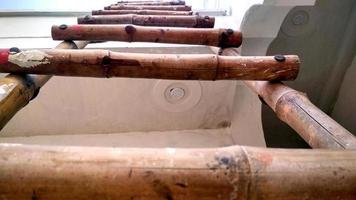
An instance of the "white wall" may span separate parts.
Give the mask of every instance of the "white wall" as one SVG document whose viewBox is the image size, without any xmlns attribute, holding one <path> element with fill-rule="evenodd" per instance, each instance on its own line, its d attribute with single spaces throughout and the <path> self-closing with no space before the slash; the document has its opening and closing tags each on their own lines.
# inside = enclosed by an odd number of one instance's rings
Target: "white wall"
<svg viewBox="0 0 356 200">
<path fill-rule="evenodd" d="M 1 137 L 44 135 L 85 134 L 121 133 L 137 131 L 166 131 L 162 133 L 155 133 L 151 136 L 164 135 L 164 138 L 158 137 L 162 145 L 187 147 L 183 137 L 180 142 L 172 143 L 172 138 L 177 138 L 182 134 L 189 134 L 191 146 L 221 146 L 236 143 L 263 146 L 263 136 L 261 130 L 254 131 L 239 124 L 259 124 L 259 113 L 242 109 L 253 107 L 255 103 L 260 104 L 256 96 L 252 101 L 245 95 L 245 90 L 240 87 L 236 88 L 236 81 L 201 82 L 197 81 L 168 81 L 162 85 L 179 84 L 187 87 L 192 100 L 189 104 L 189 109 L 180 109 L 179 105 L 170 105 L 166 104 L 160 80 L 114 79 L 102 79 L 54 77 L 42 88 L 39 96 L 15 116 L 2 132 Z M 15 46 L 22 48 L 52 48 L 59 42 L 51 40 L 50 29 L 53 24 L 76 24 L 76 17 L 0 17 L 0 25 L 3 29 L 0 33 L 0 48 L 7 48 Z M 236 2 L 232 0 L 209 1 L 199 0 L 190 0 L 194 8 L 215 8 L 228 8 L 233 5 L 233 17 L 221 17 L 217 18 L 216 28 L 238 28 L 246 8 L 257 1 L 239 0 L 245 6 L 235 6 Z M 84 1 L 69 1 L 65 0 L 57 1 L 44 1 L 38 8 L 61 9 L 59 10 L 97 9 L 114 2 L 112 1 L 85 1 L 82 8 L 81 5 Z M 162 44 L 109 42 L 89 46 L 98 48 L 121 47 L 144 47 L 183 46 Z M 107 138 L 103 143 L 123 146 L 122 137 Z M 74 141 L 84 141 L 88 144 L 95 145 L 101 136 L 93 136 L 92 141 L 85 139 L 90 136 L 83 136 Z M 190 48 L 179 52 L 190 53 L 208 53 L 207 49 Z M 231 132 L 237 136 L 232 139 L 228 127 L 233 120 L 234 125 Z M 237 114 L 232 112 L 250 112 L 249 116 Z M 68 137 L 63 135 L 63 143 L 68 143 Z M 131 142 L 141 141 L 143 137 L 139 136 Z M 155 139 L 146 140 L 150 143 L 155 143 Z M 10 142 L 10 140 L 3 137 L 2 141 Z M 205 142 L 200 136 L 206 134 Z M 216 131 L 208 131 L 199 129 L 212 129 Z M 171 50 L 172 51 L 179 51 L 179 47 Z M 19 4 L 19 0 L 11 1 Z M 169 51 L 161 50 L 161 54 Z M 237 101 L 242 96 L 246 98 Z M 250 106 L 244 106 L 245 101 Z M 39 142 L 38 137 L 33 142 Z M 50 142 L 57 141 L 50 138 Z M 172 130 L 181 130 L 178 133 Z M 23 140 L 14 139 L 15 142 Z M 197 139 L 192 139 L 194 134 Z M 192 101 L 198 98 L 198 102 Z M 184 108 L 188 106 L 181 104 Z"/>
</svg>

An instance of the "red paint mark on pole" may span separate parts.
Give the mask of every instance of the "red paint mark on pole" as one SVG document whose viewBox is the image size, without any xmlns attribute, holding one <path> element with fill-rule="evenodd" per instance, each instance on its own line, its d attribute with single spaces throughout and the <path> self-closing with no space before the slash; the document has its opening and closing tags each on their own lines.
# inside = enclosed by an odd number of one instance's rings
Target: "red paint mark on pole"
<svg viewBox="0 0 356 200">
<path fill-rule="evenodd" d="M 81 30 L 81 26 L 79 25 L 74 25 L 70 27 L 72 30 L 76 31 L 80 31 Z"/>
<path fill-rule="evenodd" d="M 9 51 L 8 49 L 1 49 L 0 52 L 0 64 L 6 64 L 8 63 Z"/>
</svg>

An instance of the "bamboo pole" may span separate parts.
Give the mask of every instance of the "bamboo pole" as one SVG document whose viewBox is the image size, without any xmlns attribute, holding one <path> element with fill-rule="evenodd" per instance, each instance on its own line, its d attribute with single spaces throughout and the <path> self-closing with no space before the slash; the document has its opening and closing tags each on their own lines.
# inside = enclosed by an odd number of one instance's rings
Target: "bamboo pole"
<svg viewBox="0 0 356 200">
<path fill-rule="evenodd" d="M 92 16 L 78 17 L 78 24 L 129 24 L 145 26 L 154 26 L 175 27 L 198 28 L 213 28 L 215 23 L 215 18 L 207 16 L 204 17 L 200 16 L 170 16 L 148 15 L 141 15 L 129 14 L 127 15 L 108 15 Z"/>
<path fill-rule="evenodd" d="M 119 2 L 116 4 L 113 5 L 120 5 L 124 4 L 129 5 L 186 5 L 185 2 L 186 1 L 176 0 L 174 1 L 125 1 Z"/>
<path fill-rule="evenodd" d="M 188 15 L 193 15 L 193 12 L 191 11 L 173 11 L 155 10 L 93 10 L 92 13 L 92 15 L 117 15 L 128 14 L 147 15 L 183 15 L 181 16 Z"/>
<path fill-rule="evenodd" d="M 204 45 L 224 47 L 240 47 L 242 40 L 241 32 L 230 29 L 217 29 L 195 28 L 169 28 L 147 27 L 131 25 L 76 25 L 72 26 L 62 25 L 60 26 L 52 26 L 52 38 L 55 40 L 84 40 L 107 41 L 143 42 L 168 43 L 185 44 Z"/>
<path fill-rule="evenodd" d="M 286 123 L 292 128 L 313 148 L 340 149 L 356 149 L 356 137 L 310 102 L 310 101 L 305 94 L 297 91 L 279 82 L 275 83 L 263 81 L 245 81 L 244 83 L 253 91 L 261 97 L 267 105 L 269 105 L 279 118 Z M 232 49 L 227 49 L 223 51 L 222 55 L 229 56 L 236 56 L 239 54 Z"/>
<path fill-rule="evenodd" d="M 181 5 L 171 6 L 167 6 L 145 5 L 119 5 L 115 6 L 108 6 L 103 9 L 108 10 L 158 10 L 175 11 L 192 11 L 191 6 Z"/>
<path fill-rule="evenodd" d="M 52 77 L 47 75 L 18 75 L 12 74 L 0 79 L 0 131 L 14 115 L 25 106 L 34 98 L 36 97 L 40 88 Z M 79 42 L 76 44 L 72 42 L 63 42 L 55 48 L 60 49 L 66 49 L 83 48 L 88 43 L 84 42 Z M 0 65 L 8 60 L 9 50 L 2 50 L 0 53 Z"/>
<path fill-rule="evenodd" d="M 356 151 L 300 150 L 266 149 L 235 146 L 226 148 L 212 149 L 139 149 L 76 147 L 55 147 L 0 144 L 0 194 L 3 199 L 20 200 L 27 199 L 76 200 L 99 199 L 146 199 L 150 200 L 165 199 L 171 200 L 202 199 L 242 200 L 251 199 L 266 200 L 333 199 L 354 200 L 356 189 Z"/>
<path fill-rule="evenodd" d="M 291 55 L 286 57 L 286 60 L 282 62 L 278 61 L 273 57 L 236 57 L 218 56 L 209 54 L 203 55 L 146 54 L 126 53 L 120 53 L 103 50 L 30 50 L 7 56 L 9 61 L 0 65 L 0 72 L 11 73 L 20 73 L 43 74 L 66 76 L 105 77 L 120 77 L 143 78 L 169 79 L 190 80 L 251 80 L 292 80 L 296 78 L 299 68 L 299 57 Z"/>
</svg>

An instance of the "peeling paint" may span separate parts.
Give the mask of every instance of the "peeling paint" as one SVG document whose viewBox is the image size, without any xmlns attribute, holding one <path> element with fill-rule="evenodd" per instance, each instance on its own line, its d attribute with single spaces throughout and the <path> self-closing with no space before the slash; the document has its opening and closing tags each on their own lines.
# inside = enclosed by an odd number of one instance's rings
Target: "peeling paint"
<svg viewBox="0 0 356 200">
<path fill-rule="evenodd" d="M 45 64 L 49 64 L 50 62 L 49 58 L 53 57 L 49 55 L 42 51 L 36 50 L 30 50 L 28 51 L 24 51 L 14 54 L 10 54 L 8 60 L 8 61 L 21 67 L 28 68 L 34 67 Z"/>
<path fill-rule="evenodd" d="M 14 87 L 15 89 L 16 84 L 14 83 L 8 83 L 10 84 L 6 84 L 0 85 L 0 101 L 1 101 L 6 97 L 10 90 L 11 91 Z"/>
</svg>

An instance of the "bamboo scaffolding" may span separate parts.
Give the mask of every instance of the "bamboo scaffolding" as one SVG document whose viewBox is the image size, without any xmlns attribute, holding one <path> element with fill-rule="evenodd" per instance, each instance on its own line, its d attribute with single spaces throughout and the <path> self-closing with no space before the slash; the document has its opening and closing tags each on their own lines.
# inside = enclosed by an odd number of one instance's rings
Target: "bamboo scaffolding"
<svg viewBox="0 0 356 200">
<path fill-rule="evenodd" d="M 240 79 L 247 80 L 292 80 L 296 78 L 299 70 L 299 57 L 291 55 L 286 57 L 286 60 L 282 62 L 278 61 L 273 57 L 236 57 L 218 56 L 209 54 L 193 55 L 151 54 L 120 53 L 103 50 L 30 50 L 8 56 L 8 62 L 0 64 L 0 72 L 11 73 L 20 73 L 43 74 L 66 76 L 103 77 L 120 77 L 143 78 L 171 79 L 188 80 L 236 80 Z"/>
<path fill-rule="evenodd" d="M 34 98 L 36 97 L 40 88 L 52 77 L 47 75 L 18 75 L 12 74 L 0 79 L 0 131 L 14 115 L 25 106 Z M 58 49 L 65 49 L 84 48 L 88 42 L 79 42 L 76 44 L 72 42 L 63 42 L 56 47 Z M 0 65 L 8 60 L 9 50 L 2 50 L 0 53 Z"/>
<path fill-rule="evenodd" d="M 230 29 L 217 29 L 195 28 L 169 28 L 147 27 L 131 25 L 76 25 L 72 26 L 62 25 L 60 26 L 52 26 L 52 38 L 55 40 L 78 40 L 113 41 L 138 42 L 172 43 L 179 44 L 184 44 L 205 45 L 223 47 L 239 47 L 242 42 L 242 37 L 241 32 Z"/>
<path fill-rule="evenodd" d="M 115 5 L 120 5 L 124 4 L 129 5 L 185 5 L 185 1 L 175 0 L 177 1 L 127 1 L 119 2 L 116 4 L 112 4 Z"/>
<path fill-rule="evenodd" d="M 333 199 L 354 200 L 356 189 L 356 151 L 304 150 L 291 150 L 254 148 L 237 146 L 215 149 L 140 149 L 77 147 L 56 147 L 0 144 L 0 193 L 3 199 L 19 200 L 28 199 L 74 200 L 99 199 L 173 199 L 177 200 L 196 199 L 205 199 L 240 200 L 253 199 L 266 200 Z"/>
<path fill-rule="evenodd" d="M 290 88 L 281 83 L 274 83 L 263 81 L 245 81 L 244 83 L 263 99 L 282 121 L 288 124 L 292 128 L 313 148 L 340 149 L 356 149 L 356 137 L 310 102 L 310 101 L 305 94 Z M 222 55 L 229 56 L 238 56 L 238 53 L 232 49 L 227 49 L 223 51 Z"/>
<path fill-rule="evenodd" d="M 93 10 L 92 13 L 92 15 L 119 15 L 128 14 L 147 15 L 179 15 L 177 16 L 183 15 L 181 16 L 189 15 L 193 15 L 193 12 L 191 11 L 172 11 L 154 10 Z"/>
<path fill-rule="evenodd" d="M 191 6 L 182 5 L 172 6 L 160 6 L 152 5 L 154 6 L 146 5 L 119 5 L 115 6 L 108 6 L 103 9 L 108 10 L 157 10 L 176 11 L 192 11 Z"/>
<path fill-rule="evenodd" d="M 175 27 L 198 28 L 213 28 L 215 23 L 215 18 L 206 16 L 205 17 L 199 16 L 170 16 L 148 15 L 143 15 L 129 14 L 127 15 L 108 15 L 92 16 L 78 17 L 78 24 L 130 24 L 144 26 L 152 26 Z"/>
</svg>

